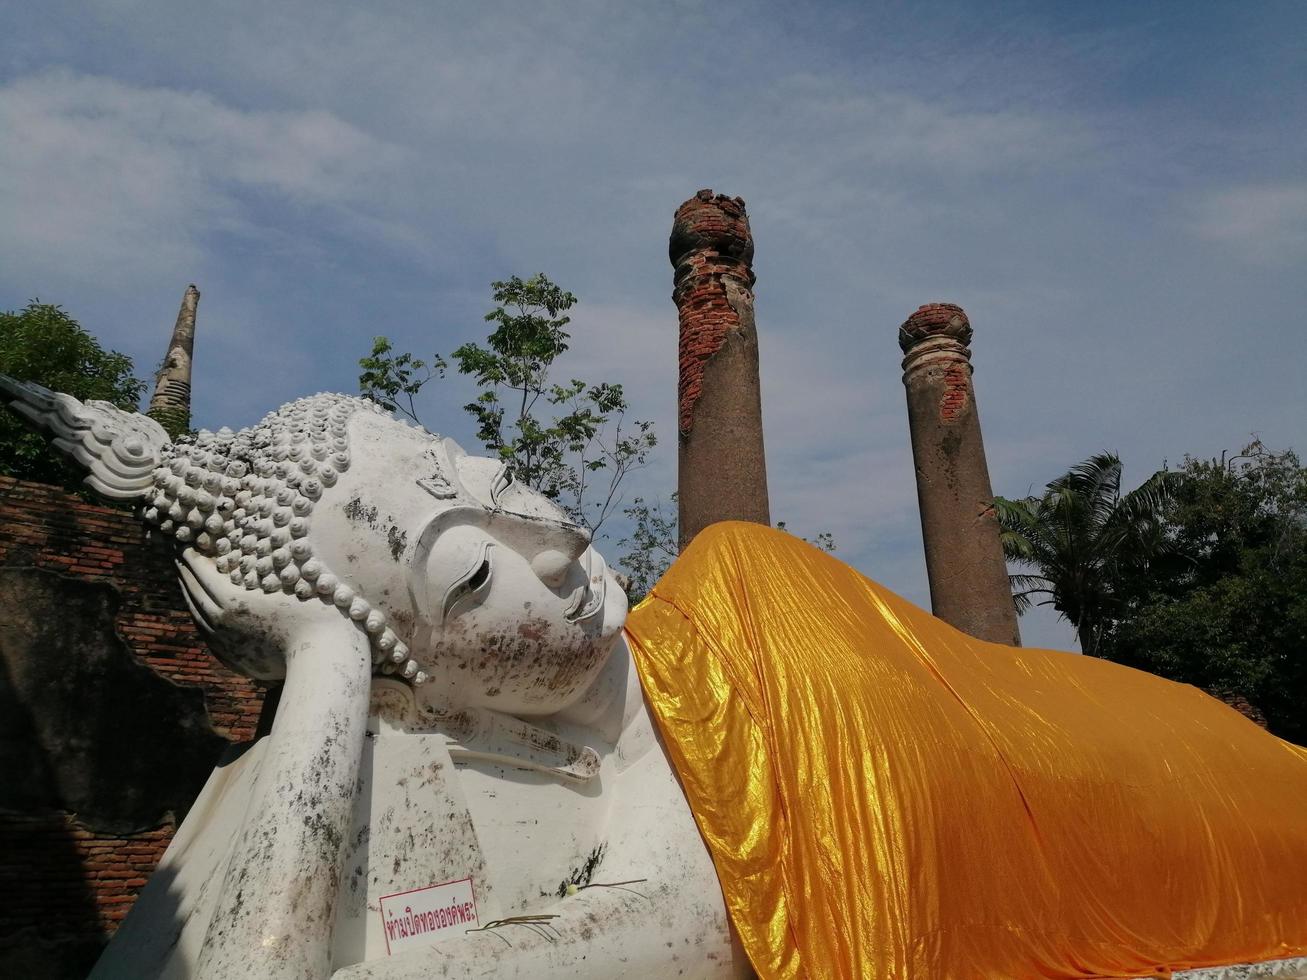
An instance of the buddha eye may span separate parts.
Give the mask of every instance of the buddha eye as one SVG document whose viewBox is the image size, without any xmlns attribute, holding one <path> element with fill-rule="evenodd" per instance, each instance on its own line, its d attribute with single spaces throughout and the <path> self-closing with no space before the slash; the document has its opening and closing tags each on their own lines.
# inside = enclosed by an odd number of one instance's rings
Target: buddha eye
<svg viewBox="0 0 1307 980">
<path fill-rule="evenodd" d="M 476 599 L 483 595 L 487 589 L 492 575 L 492 558 L 493 544 L 487 542 L 481 546 L 477 561 L 472 564 L 465 575 L 447 589 L 442 605 L 442 620 L 447 620 L 465 600 Z"/>
<path fill-rule="evenodd" d="M 486 557 L 470 578 L 466 581 L 465 585 L 468 590 L 474 592 L 484 585 L 489 580 L 490 574 L 490 561 Z"/>
</svg>

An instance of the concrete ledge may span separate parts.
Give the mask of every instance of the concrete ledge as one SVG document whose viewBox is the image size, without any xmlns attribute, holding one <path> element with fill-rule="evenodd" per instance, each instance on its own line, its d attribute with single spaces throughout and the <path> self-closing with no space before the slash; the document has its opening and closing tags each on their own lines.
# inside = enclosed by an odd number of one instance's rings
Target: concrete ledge
<svg viewBox="0 0 1307 980">
<path fill-rule="evenodd" d="M 1295 957 L 1286 959 L 1270 960 L 1252 964 L 1242 964 L 1174 973 L 1174 980 L 1256 980 L 1256 978 L 1272 977 L 1284 980 L 1300 980 L 1307 977 L 1307 957 Z"/>
</svg>

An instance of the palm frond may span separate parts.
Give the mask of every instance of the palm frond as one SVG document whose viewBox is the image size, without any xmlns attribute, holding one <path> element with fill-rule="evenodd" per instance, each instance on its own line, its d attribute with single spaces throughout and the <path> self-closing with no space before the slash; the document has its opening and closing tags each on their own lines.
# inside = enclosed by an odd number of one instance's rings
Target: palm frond
<svg viewBox="0 0 1307 980">
<path fill-rule="evenodd" d="M 997 496 L 993 502 L 1000 531 L 1000 540 L 1005 556 L 1010 560 L 1029 560 L 1033 550 L 1031 534 L 1037 531 L 1039 524 L 1036 512 L 1037 502 L 1033 497 L 1017 501 Z"/>
<path fill-rule="evenodd" d="M 1111 453 L 1099 453 L 1072 467 L 1067 474 L 1049 485 L 1051 490 L 1056 484 L 1061 495 L 1069 501 L 1069 506 L 1078 512 L 1078 523 L 1087 528 L 1100 527 L 1109 518 L 1118 498 L 1122 465 L 1119 457 Z"/>
<path fill-rule="evenodd" d="M 1023 570 L 1010 576 L 1014 602 L 1020 612 L 1036 604 L 1051 605 L 1074 626 L 1085 650 L 1090 651 L 1122 611 L 1121 581 L 1124 570 L 1137 571 L 1155 556 L 1166 552 L 1165 506 L 1175 490 L 1177 475 L 1164 471 L 1155 474 L 1130 493 L 1121 494 L 1122 462 L 1117 454 L 1103 452 L 1082 461 L 1048 484 L 1041 496 L 1015 500 L 1000 498 L 995 500 L 1005 557 Z"/>
<path fill-rule="evenodd" d="M 1160 518 L 1162 509 L 1174 495 L 1182 479 L 1179 473 L 1164 470 L 1155 473 L 1136 489 L 1122 496 L 1113 514 L 1113 522 L 1129 525 L 1145 522 L 1155 522 Z"/>
<path fill-rule="evenodd" d="M 1051 594 L 1053 590 L 1053 582 L 1041 575 L 1021 573 L 1011 573 L 1008 577 L 1013 590 L 1024 593 L 1047 592 Z"/>
<path fill-rule="evenodd" d="M 1053 595 L 1050 582 L 1041 576 L 1019 573 L 1009 574 L 1009 579 L 1013 600 L 1017 613 L 1021 615 L 1030 610 L 1035 604 L 1031 597 L 1035 595 Z"/>
</svg>

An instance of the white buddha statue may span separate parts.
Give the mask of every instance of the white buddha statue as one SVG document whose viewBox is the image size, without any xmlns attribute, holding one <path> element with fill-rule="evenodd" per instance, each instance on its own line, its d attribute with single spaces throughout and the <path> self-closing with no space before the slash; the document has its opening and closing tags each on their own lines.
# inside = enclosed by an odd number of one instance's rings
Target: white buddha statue
<svg viewBox="0 0 1307 980">
<path fill-rule="evenodd" d="M 404 425 L 362 399 L 322 394 L 286 405 L 251 429 L 208 433 L 175 445 L 151 419 L 0 378 L 14 405 L 89 469 L 88 483 L 111 498 L 141 500 L 144 519 L 178 543 L 177 565 L 185 594 L 216 655 L 254 679 L 284 680 L 270 733 L 219 765 L 92 976 L 141 978 L 730 977 L 750 975 L 747 960 L 732 935 L 714 869 L 648 714 L 622 632 L 627 598 L 581 528 L 543 496 L 517 484 L 500 461 L 467 455 L 453 442 Z"/>
</svg>

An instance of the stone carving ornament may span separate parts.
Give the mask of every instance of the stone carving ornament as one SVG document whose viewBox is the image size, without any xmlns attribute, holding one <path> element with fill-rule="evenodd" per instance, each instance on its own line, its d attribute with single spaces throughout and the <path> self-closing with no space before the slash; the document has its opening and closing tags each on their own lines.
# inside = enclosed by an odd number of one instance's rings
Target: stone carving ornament
<svg viewBox="0 0 1307 980">
<path fill-rule="evenodd" d="M 174 542 L 182 591 L 215 653 L 237 672 L 283 685 L 270 734 L 218 766 L 93 976 L 138 978 L 727 977 L 748 975 L 747 961 L 732 937 L 714 870 L 648 715 L 622 633 L 627 599 L 584 531 L 550 501 L 518 484 L 501 462 L 467 454 L 454 442 L 397 421 L 367 400 L 324 393 L 286 404 L 249 429 L 206 432 L 174 442 L 148 417 L 0 377 L 12 405 L 88 469 L 87 484 L 111 499 L 138 501 L 144 522 Z"/>
</svg>

